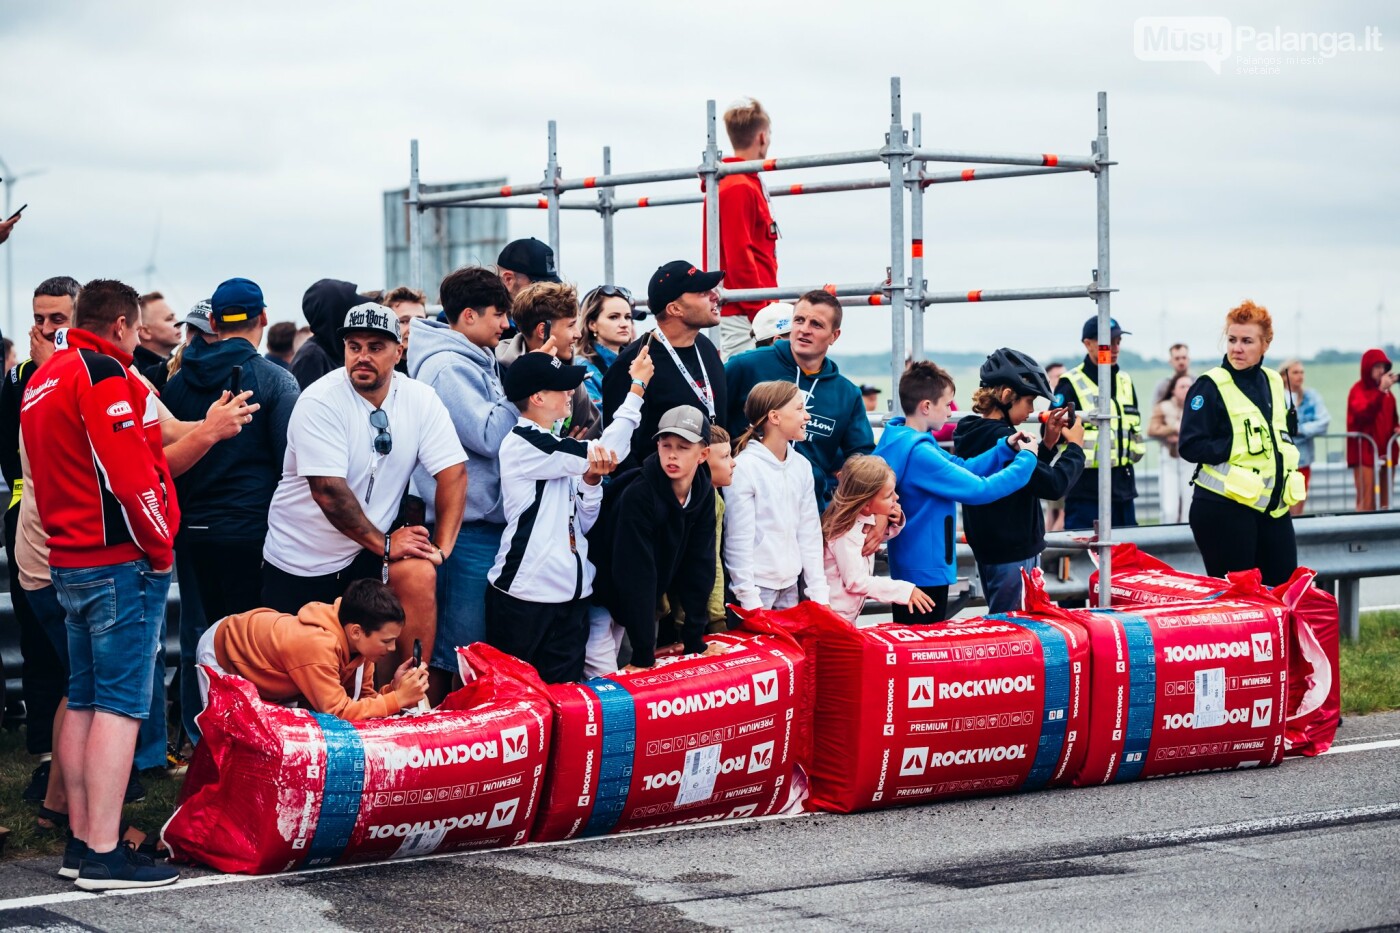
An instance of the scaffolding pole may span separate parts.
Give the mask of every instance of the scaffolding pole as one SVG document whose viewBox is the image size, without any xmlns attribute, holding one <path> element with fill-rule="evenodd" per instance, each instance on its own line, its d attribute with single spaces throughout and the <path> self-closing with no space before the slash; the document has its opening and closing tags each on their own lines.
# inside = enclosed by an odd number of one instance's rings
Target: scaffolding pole
<svg viewBox="0 0 1400 933">
<path fill-rule="evenodd" d="M 717 136 L 716 102 L 710 99 L 707 103 L 707 142 L 700 173 L 704 183 L 706 234 L 704 266 L 707 271 L 720 269 L 720 228 L 718 184 L 721 165 Z"/>
<path fill-rule="evenodd" d="M 920 161 L 911 161 L 905 176 L 905 185 L 910 197 L 910 274 L 912 294 L 922 299 L 927 289 L 927 283 L 924 276 L 924 209 L 922 177 L 924 173 L 924 163 Z M 926 303 L 921 300 L 915 300 L 910 307 L 910 355 L 913 360 L 923 360 L 925 351 L 924 321 Z M 921 113 L 915 112 L 913 116 L 912 141 L 916 151 L 922 144 L 922 124 Z M 895 393 L 893 390 L 887 403 L 892 404 Z M 897 381 L 893 386 L 897 392 Z"/>
<path fill-rule="evenodd" d="M 613 205 L 614 190 L 610 185 L 598 189 L 598 200 L 597 209 L 602 218 L 603 228 L 604 284 L 609 285 L 615 284 L 614 220 L 615 212 Z M 603 146 L 603 173 L 605 177 L 611 174 L 611 157 L 610 146 Z"/>
<path fill-rule="evenodd" d="M 420 174 L 418 140 L 412 138 L 410 146 L 410 174 L 409 193 L 407 201 L 408 208 L 409 270 L 409 280 L 412 288 L 422 290 L 422 211 L 420 205 Z"/>
<path fill-rule="evenodd" d="M 1093 146 L 1097 169 L 1096 190 L 1097 214 L 1097 268 L 1094 276 L 1097 307 L 1097 364 L 1098 405 L 1094 420 L 1098 423 L 1098 506 L 1099 516 L 1096 539 L 1101 581 L 1111 581 L 1112 511 L 1112 462 L 1115 445 L 1110 432 L 1111 406 L 1116 393 L 1112 374 L 1111 313 L 1110 305 L 1111 291 L 1109 233 L 1109 148 L 1105 91 L 1097 94 L 1097 137 Z M 1108 609 L 1111 605 L 1111 585 L 1100 585 L 1098 607 Z"/>
<path fill-rule="evenodd" d="M 897 389 L 904 365 L 905 353 L 905 313 L 909 287 L 904 268 L 904 200 L 903 183 L 906 163 L 913 151 L 909 145 L 902 123 L 901 81 L 897 76 L 890 81 L 891 121 L 885 148 L 880 152 L 889 169 L 890 207 L 890 251 L 891 261 L 888 286 L 891 311 L 891 385 Z"/>
<path fill-rule="evenodd" d="M 562 268 L 560 233 L 559 194 L 559 178 L 560 174 L 557 155 L 557 122 L 551 119 L 548 123 L 548 156 L 543 185 L 547 186 L 546 194 L 548 215 L 548 235 L 549 245 L 553 251 L 556 269 Z"/>
</svg>

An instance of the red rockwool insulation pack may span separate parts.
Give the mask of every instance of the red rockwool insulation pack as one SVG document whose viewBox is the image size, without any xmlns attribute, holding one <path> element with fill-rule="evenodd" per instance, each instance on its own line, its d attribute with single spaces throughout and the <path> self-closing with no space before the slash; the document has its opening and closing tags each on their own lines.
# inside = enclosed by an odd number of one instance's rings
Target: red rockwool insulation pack
<svg viewBox="0 0 1400 933">
<path fill-rule="evenodd" d="M 1287 754 L 1313 756 L 1330 748 L 1340 721 L 1339 616 L 1336 598 L 1312 585 L 1313 572 L 1300 567 L 1287 582 L 1271 590 L 1291 611 L 1294 623 L 1289 629 L 1289 693 L 1285 743 Z M 1115 606 L 1162 605 L 1215 598 L 1237 580 L 1248 586 L 1257 584 L 1259 573 L 1253 570 L 1230 575 L 1228 580 L 1183 573 L 1127 543 L 1112 548 L 1112 596 Z M 1097 598 L 1099 574 L 1096 570 L 1090 577 L 1091 602 Z"/>
<path fill-rule="evenodd" d="M 223 871 L 261 874 L 326 864 L 374 860 L 526 842 L 541 790 L 550 739 L 551 718 L 548 697 L 532 668 L 483 644 L 461 650 L 465 678 L 468 664 L 482 674 L 428 713 L 356 722 L 262 702 L 250 682 L 210 671 L 209 703 L 198 719 L 203 734 L 176 809 L 161 835 L 177 859 L 202 863 Z"/>
<path fill-rule="evenodd" d="M 759 623 L 731 633 L 706 636 L 707 642 L 729 646 L 723 656 L 658 657 L 656 667 L 640 673 L 618 673 L 581 683 L 549 686 L 554 705 L 553 743 L 546 785 L 532 839 L 551 840 L 597 835 L 675 824 L 767 815 L 784 808 L 792 788 L 804 654 L 789 634 Z"/>
<path fill-rule="evenodd" d="M 799 761 L 809 773 L 812 806 L 842 813 L 973 794 L 1027 790 L 1068 783 L 1083 756 L 1088 730 L 1089 665 L 1087 639 L 1082 627 L 1061 617 L 1017 613 L 920 626 L 880 625 L 861 629 L 815 604 L 805 603 L 788 611 L 755 614 L 789 628 L 808 652 L 815 684 L 811 759 Z"/>
<path fill-rule="evenodd" d="M 1278 764 L 1283 758 L 1284 713 L 1288 694 L 1288 648 L 1289 610 L 1255 579 L 1235 579 L 1216 599 L 1111 610 L 1057 610 L 1035 581 L 1026 586 L 1026 609 L 1077 621 L 1088 630 L 1091 664 L 1091 714 L 1087 752 L 1073 783 L 1083 786 L 1202 771 Z"/>
</svg>

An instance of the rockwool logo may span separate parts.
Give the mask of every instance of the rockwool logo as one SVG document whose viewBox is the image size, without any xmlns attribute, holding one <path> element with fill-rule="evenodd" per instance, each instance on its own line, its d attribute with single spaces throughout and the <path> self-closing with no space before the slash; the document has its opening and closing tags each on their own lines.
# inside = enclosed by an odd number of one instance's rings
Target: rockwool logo
<svg viewBox="0 0 1400 933">
<path fill-rule="evenodd" d="M 1251 649 L 1250 641 L 1235 641 L 1176 646 L 1169 646 L 1164 649 L 1164 659 L 1170 662 L 1182 662 L 1250 657 Z"/>
<path fill-rule="evenodd" d="M 514 798 L 510 800 L 498 802 L 493 808 L 490 820 L 486 828 L 495 828 L 508 825 L 514 822 L 518 808 L 520 798 Z"/>
<path fill-rule="evenodd" d="M 369 839 L 380 839 L 392 837 L 402 838 L 411 835 L 417 836 L 430 832 L 446 832 L 461 828 L 480 827 L 486 818 L 486 814 L 482 812 L 454 817 L 414 823 L 386 824 L 369 826 L 367 831 Z M 518 804 L 518 798 L 510 803 Z"/>
<path fill-rule="evenodd" d="M 430 748 L 394 749 L 386 753 L 387 763 L 394 769 L 407 768 L 423 768 L 482 761 L 499 758 L 499 747 L 497 741 L 489 741 Z"/>
<path fill-rule="evenodd" d="M 1272 635 L 1268 632 L 1258 632 L 1251 635 L 1254 662 L 1272 661 L 1274 656 Z"/>
<path fill-rule="evenodd" d="M 1164 714 L 1162 718 L 1162 726 L 1163 730 L 1188 729 L 1198 728 L 1197 719 L 1194 713 Z M 1250 710 L 1246 708 L 1236 708 L 1236 709 L 1221 711 L 1221 721 L 1218 725 L 1245 723 L 1250 719 Z M 1214 724 L 1199 727 L 1208 727 Z"/>
<path fill-rule="evenodd" d="M 748 774 L 766 770 L 771 768 L 775 744 L 773 740 L 753 746 L 749 756 Z"/>
<path fill-rule="evenodd" d="M 1025 759 L 1027 746 L 1023 745 L 988 747 L 976 749 L 962 749 L 930 755 L 929 767 L 943 767 Z"/>
<path fill-rule="evenodd" d="M 908 708 L 930 708 L 934 706 L 934 677 L 910 677 L 908 683 L 908 697 L 907 704 Z"/>
<path fill-rule="evenodd" d="M 899 774 L 901 776 L 916 776 L 923 775 L 927 768 L 929 747 L 919 747 L 917 748 L 907 748 L 903 751 L 901 768 Z"/>
<path fill-rule="evenodd" d="M 503 752 L 502 759 L 503 763 L 509 763 L 524 758 L 528 755 L 528 735 L 526 727 L 513 727 L 502 731 L 500 735 L 501 745 Z"/>
<path fill-rule="evenodd" d="M 973 680 L 958 682 L 943 682 L 938 685 L 938 698 L 946 700 L 967 697 L 979 697 L 1010 693 L 1027 692 L 1035 690 L 1034 675 L 1022 675 L 1015 677 L 1009 677 Z"/>
<path fill-rule="evenodd" d="M 753 675 L 752 679 L 754 692 L 754 705 L 760 705 L 776 701 L 778 689 L 777 671 L 766 671 Z"/>
<path fill-rule="evenodd" d="M 1251 723 L 1252 728 L 1270 727 L 1272 719 L 1272 698 L 1263 698 L 1254 700 L 1253 709 L 1253 715 Z"/>
<path fill-rule="evenodd" d="M 749 685 L 742 685 L 720 688 L 693 695 L 647 703 L 648 714 L 651 719 L 660 719 L 719 708 L 749 701 L 751 694 Z M 766 676 L 769 682 L 765 685 L 771 695 L 766 699 L 758 699 L 757 703 L 768 702 L 776 698 L 776 671 L 753 676 L 755 689 L 759 689 L 760 680 Z"/>
</svg>

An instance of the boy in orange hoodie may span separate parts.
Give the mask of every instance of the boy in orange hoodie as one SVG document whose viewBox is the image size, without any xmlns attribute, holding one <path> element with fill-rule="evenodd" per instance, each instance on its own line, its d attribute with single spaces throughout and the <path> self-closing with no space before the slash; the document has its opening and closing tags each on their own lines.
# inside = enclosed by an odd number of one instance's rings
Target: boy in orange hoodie
<svg viewBox="0 0 1400 933">
<path fill-rule="evenodd" d="M 398 667 L 392 683 L 376 693 L 373 681 L 375 663 L 394 652 L 405 618 L 402 605 L 389 587 L 373 580 L 357 580 L 334 605 L 318 602 L 307 603 L 296 616 L 265 608 L 229 616 L 212 625 L 200 640 L 196 663 L 251 681 L 264 701 L 284 705 L 295 702 L 313 710 L 353 721 L 391 716 L 418 703 L 427 693 L 427 668 L 409 659 Z M 201 691 L 207 702 L 207 683 L 201 678 Z"/>
</svg>

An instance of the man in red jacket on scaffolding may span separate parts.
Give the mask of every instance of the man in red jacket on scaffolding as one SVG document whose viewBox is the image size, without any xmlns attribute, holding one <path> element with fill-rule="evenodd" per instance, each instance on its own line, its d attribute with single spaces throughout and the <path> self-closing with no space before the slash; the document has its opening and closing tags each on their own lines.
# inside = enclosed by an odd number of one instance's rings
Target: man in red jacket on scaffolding
<svg viewBox="0 0 1400 933">
<path fill-rule="evenodd" d="M 771 215 L 769 196 L 759 174 L 727 175 L 719 179 L 720 255 L 719 267 L 725 271 L 725 287 L 737 289 L 778 287 L 776 245 L 780 232 Z M 724 112 L 724 123 L 734 154 L 722 161 L 735 162 L 766 159 L 771 138 L 770 117 L 757 100 L 747 97 Z M 769 301 L 727 303 L 721 308 L 720 349 L 724 360 L 755 347 L 750 327 L 753 318 Z M 706 257 L 707 226 L 701 254 Z"/>
</svg>

